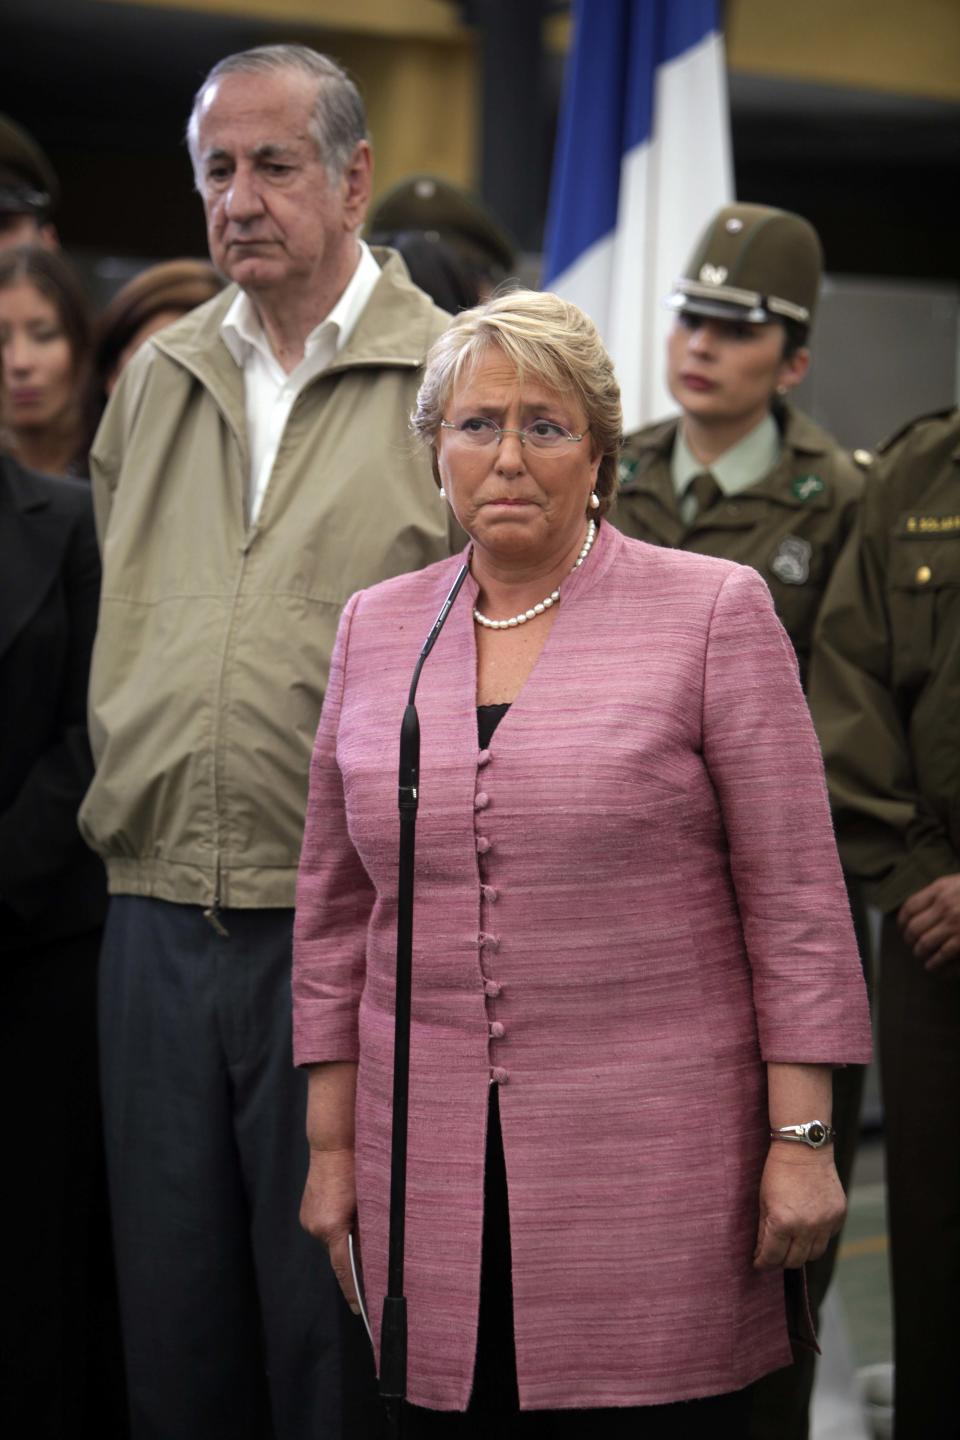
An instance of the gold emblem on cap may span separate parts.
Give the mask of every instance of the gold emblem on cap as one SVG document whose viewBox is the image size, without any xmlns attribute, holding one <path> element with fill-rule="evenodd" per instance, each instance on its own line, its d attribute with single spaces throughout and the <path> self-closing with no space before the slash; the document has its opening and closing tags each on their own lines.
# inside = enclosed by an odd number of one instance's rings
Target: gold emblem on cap
<svg viewBox="0 0 960 1440">
<path fill-rule="evenodd" d="M 932 571 L 928 565 L 922 565 L 917 569 L 915 579 L 918 584 L 926 584 L 932 579 Z"/>
<path fill-rule="evenodd" d="M 719 286 L 723 285 L 727 278 L 728 274 L 727 268 L 723 266 L 715 266 L 709 263 L 705 263 L 701 268 L 699 272 L 699 279 L 707 284 Z"/>
</svg>

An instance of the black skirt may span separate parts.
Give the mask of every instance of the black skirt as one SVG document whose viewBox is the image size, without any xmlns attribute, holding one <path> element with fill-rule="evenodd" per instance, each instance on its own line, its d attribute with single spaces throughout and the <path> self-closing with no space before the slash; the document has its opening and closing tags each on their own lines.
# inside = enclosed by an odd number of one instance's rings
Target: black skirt
<svg viewBox="0 0 960 1440">
<path fill-rule="evenodd" d="M 514 1340 L 508 1200 L 497 1087 L 491 1084 L 486 1148 L 481 1282 L 478 1337 L 473 1389 L 467 1412 L 434 1411 L 415 1406 L 407 1407 L 405 1436 L 410 1440 L 547 1440 L 651 1440 L 695 1440 L 700 1437 L 745 1435 L 749 1401 L 746 1391 L 666 1405 L 617 1408 L 519 1411 Z"/>
</svg>

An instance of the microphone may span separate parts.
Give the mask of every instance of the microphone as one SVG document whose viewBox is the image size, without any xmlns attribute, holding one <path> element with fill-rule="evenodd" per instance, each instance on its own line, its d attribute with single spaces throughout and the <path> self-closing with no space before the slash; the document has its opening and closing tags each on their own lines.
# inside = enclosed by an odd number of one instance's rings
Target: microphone
<svg viewBox="0 0 960 1440">
<path fill-rule="evenodd" d="M 407 1317 L 404 1290 L 405 1210 L 408 1114 L 415 842 L 415 832 L 419 795 L 420 732 L 415 697 L 423 665 L 438 637 L 468 573 L 468 564 L 462 566 L 422 647 L 415 665 L 401 727 L 398 800 L 400 819 L 400 837 L 398 863 L 397 948 L 388 1268 L 388 1281 L 382 1316 L 379 1388 L 387 1407 L 391 1437 L 401 1434 L 401 1408 L 406 1395 L 407 1363 Z"/>
</svg>

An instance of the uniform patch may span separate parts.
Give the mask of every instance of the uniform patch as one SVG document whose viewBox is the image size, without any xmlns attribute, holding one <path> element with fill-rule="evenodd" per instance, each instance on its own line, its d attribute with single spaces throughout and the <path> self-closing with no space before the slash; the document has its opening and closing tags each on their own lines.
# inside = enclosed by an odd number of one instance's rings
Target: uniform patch
<svg viewBox="0 0 960 1440">
<path fill-rule="evenodd" d="M 796 477 L 792 482 L 791 489 L 792 494 L 801 501 L 806 501 L 821 493 L 825 488 L 825 482 L 817 475 L 810 474 Z"/>
<path fill-rule="evenodd" d="M 910 536 L 935 536 L 960 534 L 960 513 L 950 515 L 909 515 L 904 520 L 902 534 Z"/>
<path fill-rule="evenodd" d="M 780 544 L 770 563 L 771 570 L 783 583 L 797 585 L 805 584 L 809 578 L 812 547 L 809 542 L 799 537 L 787 536 Z"/>
</svg>

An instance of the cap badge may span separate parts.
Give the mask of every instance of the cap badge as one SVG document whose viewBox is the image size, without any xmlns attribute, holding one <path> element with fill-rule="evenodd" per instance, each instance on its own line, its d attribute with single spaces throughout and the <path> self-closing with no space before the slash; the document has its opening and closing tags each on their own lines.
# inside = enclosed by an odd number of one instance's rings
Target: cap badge
<svg viewBox="0 0 960 1440">
<path fill-rule="evenodd" d="M 791 487 L 792 494 L 801 501 L 807 501 L 819 494 L 825 489 L 825 482 L 817 475 L 810 474 L 796 477 L 793 481 Z"/>
<path fill-rule="evenodd" d="M 797 536 L 787 536 L 780 544 L 770 563 L 770 567 L 775 576 L 785 584 L 798 585 L 805 584 L 809 578 L 812 548 L 809 542 Z"/>
<path fill-rule="evenodd" d="M 701 268 L 699 274 L 699 279 L 704 283 L 717 286 L 723 285 L 727 278 L 728 274 L 727 268 L 723 266 L 715 266 L 706 262 Z"/>
</svg>

